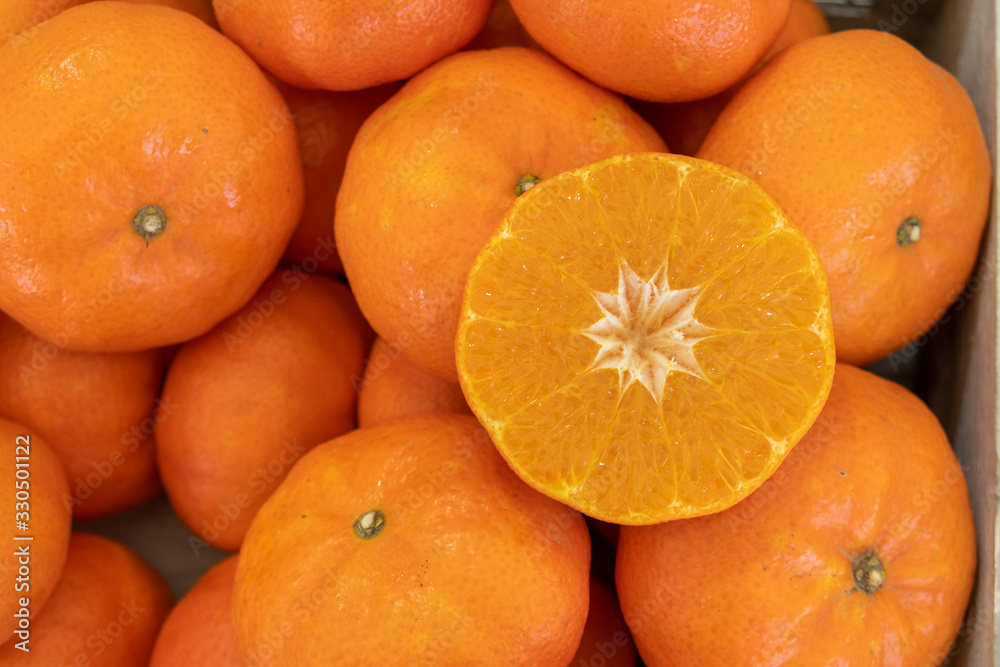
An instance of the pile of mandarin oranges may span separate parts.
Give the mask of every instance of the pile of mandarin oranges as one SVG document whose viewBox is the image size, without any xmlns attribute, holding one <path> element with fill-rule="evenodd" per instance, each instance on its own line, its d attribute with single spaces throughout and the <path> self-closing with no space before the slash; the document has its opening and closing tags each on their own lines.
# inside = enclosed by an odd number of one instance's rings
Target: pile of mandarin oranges
<svg viewBox="0 0 1000 667">
<path fill-rule="evenodd" d="M 958 649 L 977 565 L 975 528 L 963 471 L 937 418 L 915 394 L 865 368 L 928 335 L 974 274 L 990 203 L 991 161 L 973 102 L 956 79 L 890 30 L 835 30 L 811 0 L 6 0 L 0 10 L 0 507 L 8 545 L 0 549 L 0 666 L 263 667 L 466 665 L 554 667 L 651 666 L 941 665 Z M 201 577 L 181 590 L 129 547 L 90 528 L 162 496 L 189 533 L 184 559 Z"/>
</svg>

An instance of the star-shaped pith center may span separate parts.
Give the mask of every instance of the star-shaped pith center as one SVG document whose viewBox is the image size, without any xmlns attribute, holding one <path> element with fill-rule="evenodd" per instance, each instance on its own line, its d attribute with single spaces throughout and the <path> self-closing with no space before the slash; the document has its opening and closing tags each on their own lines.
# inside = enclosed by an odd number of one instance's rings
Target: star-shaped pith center
<svg viewBox="0 0 1000 667">
<path fill-rule="evenodd" d="M 595 292 L 594 297 L 605 316 L 582 332 L 601 346 L 591 366 L 591 370 L 604 369 L 618 370 L 621 392 L 638 380 L 660 403 L 667 375 L 674 371 L 684 372 L 701 378 L 705 376 L 693 352 L 693 345 L 714 331 L 695 320 L 694 313 L 701 291 L 701 286 L 678 290 L 669 289 L 665 262 L 649 281 L 643 281 L 623 260 L 620 265 L 618 293 Z"/>
</svg>

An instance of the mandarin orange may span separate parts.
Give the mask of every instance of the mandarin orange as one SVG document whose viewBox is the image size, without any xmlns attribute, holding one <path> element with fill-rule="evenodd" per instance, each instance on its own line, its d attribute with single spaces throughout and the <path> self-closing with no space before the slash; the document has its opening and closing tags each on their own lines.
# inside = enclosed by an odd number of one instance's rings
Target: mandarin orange
<svg viewBox="0 0 1000 667">
<path fill-rule="evenodd" d="M 342 91 L 363 89 L 407 78 L 466 45 L 486 23 L 492 0 L 408 0 L 404 3 L 381 0 L 357 0 L 353 2 L 321 0 L 259 0 L 232 8 L 234 0 L 213 0 L 219 22 L 224 33 L 244 49 L 267 70 L 284 81 L 300 88 Z"/>
<path fill-rule="evenodd" d="M 918 338 L 935 323 L 963 288 L 973 269 L 990 204 L 991 160 L 972 100 L 955 78 L 905 42 L 887 32 L 852 30 L 806 40 L 776 56 L 741 88 L 713 126 L 697 156 L 743 171 L 771 194 L 818 250 L 829 281 L 838 359 L 860 365 L 871 363 Z"/>
<path fill-rule="evenodd" d="M 576 0 L 509 0 L 524 27 L 541 46 L 567 65 L 601 86 L 640 99 L 658 102 L 680 102 L 712 96 L 733 85 L 757 63 L 777 38 L 789 14 L 790 0 L 617 0 L 613 2 L 580 2 Z"/>
<path fill-rule="evenodd" d="M 258 666 L 326 664 L 334 655 L 339 666 L 378 665 L 386 666 L 491 664 L 566 667 L 578 647 L 587 616 L 590 543 L 585 522 L 578 513 L 528 488 L 509 470 L 473 417 L 443 413 L 427 413 L 357 430 L 307 452 L 255 517 L 240 553 L 233 604 L 233 620 L 241 660 Z"/>
<path fill-rule="evenodd" d="M 115 353 L 72 352 L 41 340 L 0 312 L 0 416 L 24 424 L 45 439 L 59 457 L 70 483 L 70 492 L 58 498 L 77 520 L 96 520 L 139 505 L 155 497 L 162 489 L 156 466 L 155 431 L 157 421 L 168 418 L 177 407 L 169 403 L 160 406 L 158 399 L 166 369 L 167 353 L 162 347 L 138 352 Z"/>
<path fill-rule="evenodd" d="M 831 393 L 818 421 L 772 477 L 748 499 L 715 515 L 645 527 L 623 527 L 619 538 L 616 580 L 623 611 L 643 660 L 651 667 L 679 665 L 724 666 L 738 664 L 803 666 L 876 664 L 919 667 L 942 664 L 962 621 L 976 570 L 976 538 L 963 472 L 938 421 L 919 399 L 898 385 L 851 366 L 838 363 Z"/>
<path fill-rule="evenodd" d="M 609 667 L 635 667 L 637 655 L 635 646 L 623 617 L 616 594 L 600 579 L 592 575 L 590 581 L 590 596 L 588 616 L 583 635 L 576 654 L 568 667 L 595 667 L 599 665 Z"/>
<path fill-rule="evenodd" d="M 159 425 L 157 455 L 164 486 L 178 515 L 201 540 L 225 550 L 238 550 L 255 514 L 302 454 L 322 442 L 353 429 L 356 424 L 357 396 L 352 379 L 360 376 L 373 335 L 345 285 L 326 276 L 281 270 L 271 276 L 248 305 L 201 337 L 183 345 L 171 365 L 163 389 L 163 398 L 178 406 L 174 414 Z"/>
<path fill-rule="evenodd" d="M 471 414 L 459 384 L 427 374 L 405 357 L 402 344 L 389 342 L 377 337 L 368 356 L 364 374 L 358 384 L 358 427 L 370 426 L 399 417 L 423 412 L 440 411 Z"/>
<path fill-rule="evenodd" d="M 178 343 L 201 334 L 245 304 L 276 265 L 302 211 L 303 183 L 294 127 L 284 101 L 254 62 L 228 39 L 187 13 L 159 6 L 103 1 L 76 6 L 39 25 L 37 34 L 22 48 L 0 48 L 0 153 L 0 307 L 40 338 L 80 351 L 132 351 Z"/>
<path fill-rule="evenodd" d="M 170 611 L 157 636 L 148 667 L 235 667 L 239 665 L 232 626 L 231 609 L 237 562 L 237 556 L 233 555 L 219 562 L 203 574 Z"/>
<path fill-rule="evenodd" d="M 0 663 L 7 667 L 79 665 L 90 667 L 146 667 L 159 629 L 171 605 L 170 592 L 161 574 L 124 545 L 99 535 L 76 530 L 70 539 L 65 569 L 48 603 L 32 622 L 29 652 L 19 650 L 13 638 L 0 647 Z"/>
</svg>

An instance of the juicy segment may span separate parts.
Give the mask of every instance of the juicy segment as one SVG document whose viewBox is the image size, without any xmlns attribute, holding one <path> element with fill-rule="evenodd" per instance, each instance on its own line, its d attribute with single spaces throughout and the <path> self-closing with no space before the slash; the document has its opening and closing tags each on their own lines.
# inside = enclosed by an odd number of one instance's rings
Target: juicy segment
<svg viewBox="0 0 1000 667">
<path fill-rule="evenodd" d="M 596 518 L 624 524 L 643 524 L 715 512 L 734 504 L 763 483 L 815 419 L 829 391 L 835 360 L 826 280 L 812 247 L 759 187 L 734 172 L 707 162 L 662 153 L 618 156 L 541 182 L 521 197 L 478 258 L 468 280 L 456 357 L 463 388 L 470 405 L 514 470 L 532 486 Z"/>
</svg>

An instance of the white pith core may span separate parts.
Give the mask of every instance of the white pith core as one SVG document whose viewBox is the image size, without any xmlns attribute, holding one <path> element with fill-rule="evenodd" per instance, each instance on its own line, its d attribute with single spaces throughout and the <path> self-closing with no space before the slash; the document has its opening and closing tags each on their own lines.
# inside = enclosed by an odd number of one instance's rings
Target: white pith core
<svg viewBox="0 0 1000 667">
<path fill-rule="evenodd" d="M 677 290 L 669 289 L 666 262 L 648 281 L 644 281 L 622 260 L 619 269 L 619 285 L 616 293 L 594 292 L 594 297 L 604 316 L 582 333 L 601 345 L 591 366 L 591 370 L 610 369 L 619 371 L 620 391 L 624 392 L 633 382 L 640 382 L 653 396 L 657 402 L 661 402 L 667 376 L 672 372 L 681 372 L 705 379 L 705 375 L 693 352 L 693 345 L 714 331 L 695 320 L 694 313 L 701 291 L 701 286 Z"/>
</svg>

